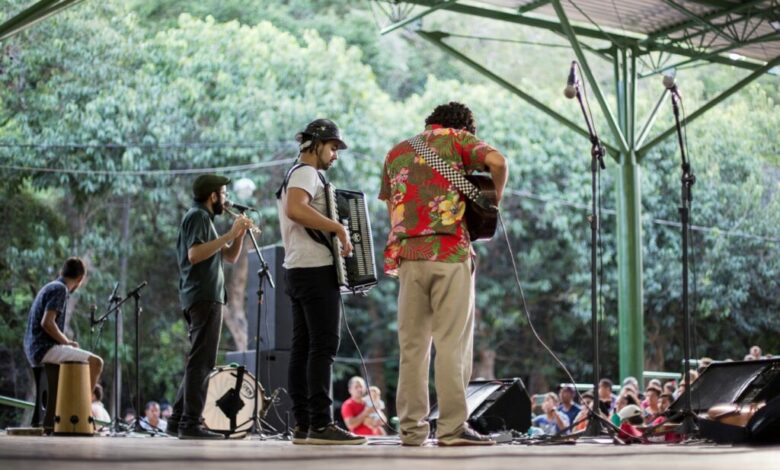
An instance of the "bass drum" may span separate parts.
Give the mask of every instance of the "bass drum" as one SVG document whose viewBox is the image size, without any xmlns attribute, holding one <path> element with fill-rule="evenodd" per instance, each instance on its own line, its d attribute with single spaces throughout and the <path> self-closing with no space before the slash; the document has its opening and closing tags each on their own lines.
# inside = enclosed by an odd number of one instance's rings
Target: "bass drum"
<svg viewBox="0 0 780 470">
<path fill-rule="evenodd" d="M 258 401 L 258 421 L 267 405 L 267 400 L 262 385 L 256 381 L 252 374 L 244 370 L 244 366 L 219 366 L 207 377 L 208 389 L 203 413 L 204 425 L 212 431 L 228 435 L 248 432 L 252 426 L 252 416 L 254 403 L 255 385 L 259 394 Z M 231 415 L 235 415 L 235 421 L 231 423 Z"/>
</svg>

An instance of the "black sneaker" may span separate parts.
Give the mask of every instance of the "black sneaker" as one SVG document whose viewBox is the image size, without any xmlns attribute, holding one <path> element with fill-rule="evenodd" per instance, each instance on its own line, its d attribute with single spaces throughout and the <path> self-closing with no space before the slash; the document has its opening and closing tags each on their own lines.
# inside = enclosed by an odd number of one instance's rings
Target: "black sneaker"
<svg viewBox="0 0 780 470">
<path fill-rule="evenodd" d="M 168 419 L 165 433 L 173 437 L 178 437 L 179 425 L 179 421 Z"/>
<path fill-rule="evenodd" d="M 310 429 L 306 440 L 306 444 L 317 445 L 358 445 L 366 443 L 365 437 L 358 436 L 341 428 L 334 423 L 332 423 L 321 429 Z"/>
<path fill-rule="evenodd" d="M 293 429 L 292 443 L 298 445 L 302 445 L 307 444 L 308 431 L 308 427 L 304 428 L 296 425 Z"/>
<path fill-rule="evenodd" d="M 189 440 L 224 440 L 225 436 L 222 434 L 210 431 L 201 425 L 181 427 L 180 426 L 178 434 L 178 439 Z"/>
<path fill-rule="evenodd" d="M 494 445 L 497 443 L 489 437 L 482 435 L 468 427 L 465 427 L 463 431 L 458 435 L 449 437 L 441 438 L 437 441 L 439 446 L 487 446 Z"/>
</svg>

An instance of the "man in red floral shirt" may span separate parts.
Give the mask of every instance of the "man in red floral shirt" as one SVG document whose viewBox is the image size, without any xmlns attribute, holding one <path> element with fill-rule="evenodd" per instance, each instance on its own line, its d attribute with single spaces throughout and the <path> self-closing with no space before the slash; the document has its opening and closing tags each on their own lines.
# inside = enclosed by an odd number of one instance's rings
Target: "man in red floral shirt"
<svg viewBox="0 0 780 470">
<path fill-rule="evenodd" d="M 439 445 L 492 445 L 494 441 L 471 430 L 466 423 L 467 417 L 466 391 L 472 370 L 474 314 L 474 255 L 464 217 L 466 199 L 416 152 L 407 140 L 395 145 L 386 157 L 379 198 L 387 203 L 391 221 L 391 228 L 384 254 L 386 274 L 399 277 L 398 330 L 401 356 L 397 400 L 402 442 L 406 445 L 422 445 L 428 436 L 429 427 L 425 419 L 429 413 L 428 380 L 432 340 L 436 347 L 435 371 L 439 413 L 437 436 Z M 496 194 L 500 201 L 507 178 L 507 163 L 503 155 L 475 136 L 476 128 L 472 112 L 463 103 L 451 102 L 437 107 L 425 122 L 424 140 L 442 159 L 462 172 L 489 171 L 496 186 Z"/>
</svg>

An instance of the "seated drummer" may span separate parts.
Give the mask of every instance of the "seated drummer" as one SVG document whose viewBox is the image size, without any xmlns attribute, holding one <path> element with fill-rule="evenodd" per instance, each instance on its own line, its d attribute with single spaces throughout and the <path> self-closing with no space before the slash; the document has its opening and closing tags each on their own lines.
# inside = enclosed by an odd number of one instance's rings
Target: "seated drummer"
<svg viewBox="0 0 780 470">
<path fill-rule="evenodd" d="M 89 364 L 90 374 L 90 390 L 94 390 L 102 370 L 103 360 L 94 354 L 79 348 L 79 344 L 69 339 L 63 332 L 69 295 L 79 288 L 86 275 L 86 269 L 82 260 L 72 256 L 66 260 L 57 279 L 43 286 L 37 294 L 29 312 L 28 323 L 24 339 L 24 350 L 30 364 L 35 367 L 45 363 L 58 364 L 70 361 L 85 362 Z"/>
</svg>

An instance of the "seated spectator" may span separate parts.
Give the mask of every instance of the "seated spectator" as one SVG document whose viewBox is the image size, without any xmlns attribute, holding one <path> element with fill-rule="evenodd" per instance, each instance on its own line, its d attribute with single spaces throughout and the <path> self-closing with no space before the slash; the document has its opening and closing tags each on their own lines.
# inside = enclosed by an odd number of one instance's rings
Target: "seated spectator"
<svg viewBox="0 0 780 470">
<path fill-rule="evenodd" d="M 669 394 L 670 395 L 674 395 L 676 388 L 676 383 L 674 380 L 670 380 L 666 382 L 665 382 L 663 386 L 663 393 Z"/>
<path fill-rule="evenodd" d="M 102 386 L 98 383 L 95 387 L 92 394 L 91 412 L 93 417 L 97 420 L 109 423 L 111 422 L 111 418 L 102 402 L 103 392 Z M 106 426 L 98 424 L 95 428 L 99 431 L 105 428 Z"/>
<path fill-rule="evenodd" d="M 632 376 L 627 376 L 623 381 L 623 389 L 630 387 L 633 391 L 640 399 L 644 398 L 641 393 L 638 380 Z M 622 394 L 622 389 L 621 392 Z"/>
<path fill-rule="evenodd" d="M 145 405 L 144 412 L 144 416 L 140 421 L 141 428 L 147 431 L 158 432 L 156 431 L 165 432 L 167 427 L 167 422 L 160 418 L 160 407 L 158 402 L 154 401 L 150 401 Z"/>
<path fill-rule="evenodd" d="M 644 423 L 641 409 L 636 405 L 628 405 L 622 409 L 618 415 L 621 423 L 619 427 L 620 431 L 619 437 L 622 439 L 626 439 L 633 440 L 642 438 L 643 434 L 637 427 L 642 425 Z"/>
<path fill-rule="evenodd" d="M 613 384 L 611 380 L 604 378 L 599 381 L 598 396 L 599 411 L 605 416 L 610 416 L 615 407 L 616 399 L 617 398 L 612 392 L 612 388 Z"/>
<path fill-rule="evenodd" d="M 135 409 L 131 408 L 127 408 L 124 413 L 124 417 L 123 419 L 125 423 L 129 425 L 133 423 L 135 423 L 134 422 L 136 418 L 136 413 Z"/>
<path fill-rule="evenodd" d="M 374 426 L 373 427 L 376 435 L 387 435 L 383 425 L 388 421 L 384 412 L 385 408 L 385 404 L 381 397 L 381 390 L 376 386 L 369 386 L 369 396 L 370 400 L 363 400 L 367 401 L 374 406 L 375 412 L 370 415 L 373 421 Z"/>
<path fill-rule="evenodd" d="M 685 391 L 685 377 L 683 376 L 680 381 L 677 389 L 674 396 L 675 399 L 679 398 Z M 690 377 L 690 381 L 692 385 L 698 377 L 698 373 L 694 370 L 689 370 Z"/>
<path fill-rule="evenodd" d="M 750 348 L 749 353 L 749 355 L 753 358 L 750 360 L 757 360 L 762 359 L 762 350 L 759 346 L 755 345 Z"/>
<path fill-rule="evenodd" d="M 647 388 L 645 393 L 647 398 L 647 405 L 644 409 L 646 423 L 651 423 L 662 413 L 659 402 L 662 391 L 659 387 L 652 385 Z"/>
<path fill-rule="evenodd" d="M 160 413 L 161 419 L 167 421 L 170 417 L 171 416 L 173 411 L 172 406 L 168 401 L 164 400 L 160 402 Z"/>
<path fill-rule="evenodd" d="M 661 393 L 659 401 L 659 409 L 661 414 L 665 413 L 670 407 L 673 401 L 673 396 L 669 393 Z"/>
<path fill-rule="evenodd" d="M 624 407 L 631 405 L 639 405 L 639 400 L 636 394 L 632 390 L 632 386 L 626 386 L 616 400 L 615 408 L 610 416 L 611 422 L 617 427 L 619 427 L 621 423 L 619 413 Z"/>
<path fill-rule="evenodd" d="M 594 395 L 592 389 L 582 394 L 582 405 L 580 413 L 576 416 L 574 421 L 572 424 L 576 423 L 571 432 L 578 432 L 586 430 L 589 422 L 588 416 L 589 412 L 593 407 Z"/>
<path fill-rule="evenodd" d="M 581 408 L 578 404 L 573 401 L 575 390 L 571 384 L 566 384 L 561 388 L 559 397 L 560 403 L 558 410 L 566 414 L 570 423 L 574 423 L 577 416 L 580 412 Z"/>
<path fill-rule="evenodd" d="M 351 397 L 342 404 L 341 411 L 342 417 L 349 431 L 358 435 L 377 435 L 377 419 L 371 416 L 377 412 L 369 400 L 365 400 L 366 387 L 365 382 L 361 377 L 355 376 L 350 379 L 348 383 L 348 390 Z"/>
<path fill-rule="evenodd" d="M 545 399 L 542 406 L 543 414 L 534 417 L 532 421 L 532 425 L 542 430 L 545 435 L 558 435 L 569 427 L 570 423 L 568 416 L 564 413 L 558 410 L 558 396 L 553 392 L 545 394 Z"/>
</svg>

